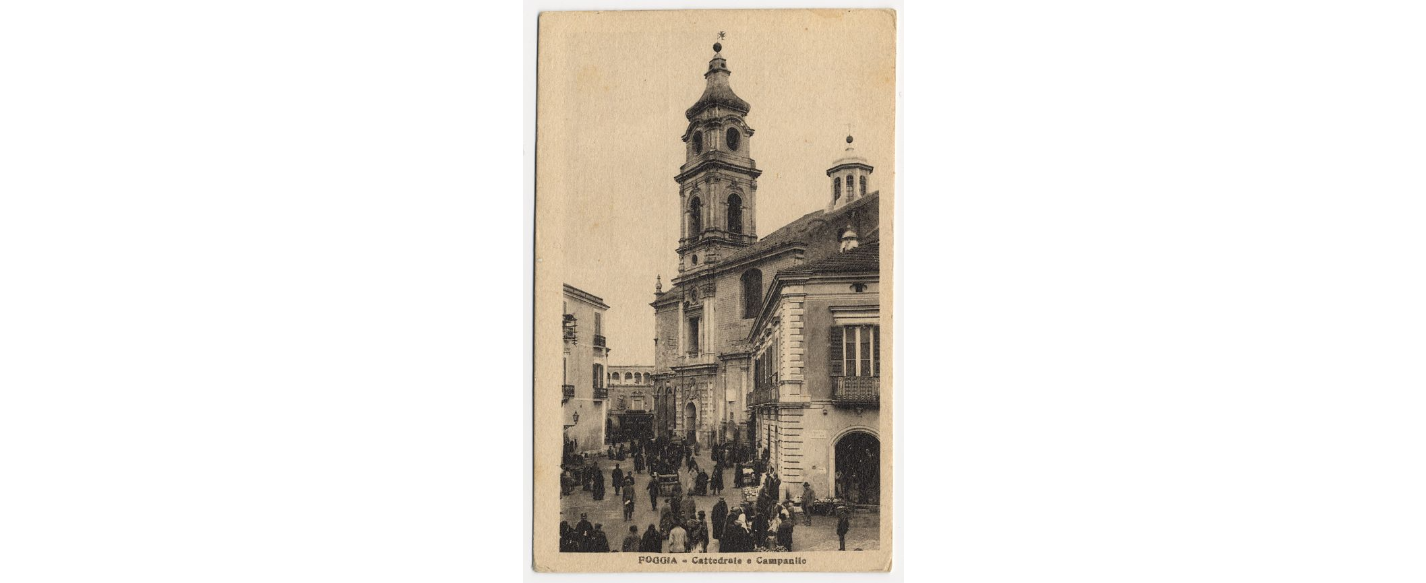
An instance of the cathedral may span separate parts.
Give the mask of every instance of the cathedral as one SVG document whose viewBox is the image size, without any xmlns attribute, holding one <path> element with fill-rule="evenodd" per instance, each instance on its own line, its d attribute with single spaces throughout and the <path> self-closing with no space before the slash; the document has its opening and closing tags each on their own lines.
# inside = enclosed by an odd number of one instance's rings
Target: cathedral
<svg viewBox="0 0 1426 583">
<path fill-rule="evenodd" d="M 707 446 L 732 442 L 744 444 L 770 459 L 771 466 L 791 485 L 807 480 L 821 492 L 876 497 L 866 480 L 876 481 L 880 359 L 878 282 L 879 274 L 879 193 L 871 187 L 874 167 L 856 152 L 852 135 L 846 138 L 846 151 L 827 168 L 827 204 L 760 238 L 756 218 L 759 170 L 752 156 L 754 130 L 746 121 L 751 105 L 734 94 L 720 44 L 714 44 L 701 97 L 686 111 L 685 160 L 676 176 L 680 208 L 677 273 L 665 290 L 660 279 L 655 288 L 654 424 L 657 435 Z M 857 484 L 846 462 L 836 469 L 838 452 L 873 470 Z"/>
</svg>

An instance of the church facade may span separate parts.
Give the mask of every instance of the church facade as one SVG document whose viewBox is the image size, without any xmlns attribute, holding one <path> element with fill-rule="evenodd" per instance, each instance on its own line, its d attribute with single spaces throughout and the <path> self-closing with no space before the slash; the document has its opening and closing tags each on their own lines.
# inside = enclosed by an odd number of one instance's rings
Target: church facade
<svg viewBox="0 0 1426 583">
<path fill-rule="evenodd" d="M 839 259 L 846 264 L 849 234 L 862 272 L 850 277 L 864 290 L 851 304 L 876 303 L 874 289 L 876 264 L 879 217 L 878 192 L 872 188 L 873 165 L 856 153 L 849 135 L 845 154 L 828 166 L 829 203 L 760 238 L 756 219 L 759 170 L 752 155 L 754 130 L 745 120 L 752 106 L 735 94 L 729 83 L 730 72 L 717 44 L 705 75 L 706 88 L 699 100 L 686 111 L 685 162 L 675 177 L 680 206 L 677 274 L 666 289 L 657 282 L 652 306 L 655 310 L 654 421 L 656 434 L 709 445 L 738 442 L 773 453 L 785 483 L 798 483 L 814 464 L 794 465 L 799 435 L 808 424 L 792 424 L 793 410 L 811 408 L 813 397 L 830 402 L 834 381 L 826 372 L 827 344 L 814 349 L 812 341 L 829 342 L 826 333 L 804 329 L 808 307 L 796 298 L 807 288 L 845 304 L 840 291 L 827 287 L 795 287 L 791 282 Z M 875 407 L 865 402 L 852 419 L 835 419 L 876 429 Z M 779 390 L 806 398 L 773 401 L 768 397 L 774 362 Z M 830 493 L 830 462 L 815 464 L 825 475 L 813 484 Z"/>
</svg>

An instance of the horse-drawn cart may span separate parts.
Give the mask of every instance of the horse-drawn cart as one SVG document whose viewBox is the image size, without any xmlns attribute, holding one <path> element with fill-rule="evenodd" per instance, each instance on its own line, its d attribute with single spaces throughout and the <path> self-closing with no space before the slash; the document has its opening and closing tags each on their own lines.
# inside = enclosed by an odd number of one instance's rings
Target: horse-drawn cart
<svg viewBox="0 0 1426 583">
<path fill-rule="evenodd" d="M 677 473 L 672 474 L 655 474 L 654 478 L 659 487 L 659 496 L 663 497 L 671 495 L 675 487 L 681 487 Z"/>
</svg>

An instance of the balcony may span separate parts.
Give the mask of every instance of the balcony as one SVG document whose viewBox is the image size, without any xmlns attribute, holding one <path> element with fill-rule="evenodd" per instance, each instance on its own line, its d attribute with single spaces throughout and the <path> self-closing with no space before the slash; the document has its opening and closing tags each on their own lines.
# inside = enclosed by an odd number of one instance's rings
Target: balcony
<svg viewBox="0 0 1426 583">
<path fill-rule="evenodd" d="M 774 403 L 778 402 L 778 390 L 776 385 L 756 389 L 749 393 L 748 402 L 749 406 L 754 406 Z"/>
<path fill-rule="evenodd" d="M 593 398 L 597 400 L 608 399 L 608 387 L 595 387 L 593 390 Z"/>
<path fill-rule="evenodd" d="M 879 407 L 879 377 L 833 377 L 833 391 L 832 400 L 836 405 L 855 407 Z"/>
<path fill-rule="evenodd" d="M 601 348 L 607 348 L 605 336 L 597 334 L 593 336 L 593 346 Z"/>
<path fill-rule="evenodd" d="M 564 384 L 566 385 L 562 385 L 562 401 L 564 401 L 573 398 L 575 395 L 575 389 L 574 385 Z"/>
</svg>

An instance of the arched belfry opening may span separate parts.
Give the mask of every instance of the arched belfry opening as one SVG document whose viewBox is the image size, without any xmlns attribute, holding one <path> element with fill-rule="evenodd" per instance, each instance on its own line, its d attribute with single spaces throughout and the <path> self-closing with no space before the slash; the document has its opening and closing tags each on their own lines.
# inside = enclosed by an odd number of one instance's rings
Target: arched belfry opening
<svg viewBox="0 0 1426 583">
<path fill-rule="evenodd" d="M 743 221 L 742 210 L 743 200 L 737 193 L 729 195 L 727 202 L 727 231 L 736 234 L 740 234 L 743 232 L 742 221 Z"/>
</svg>

